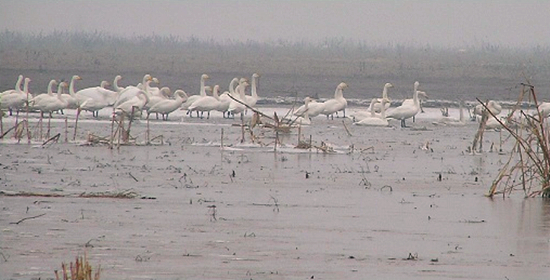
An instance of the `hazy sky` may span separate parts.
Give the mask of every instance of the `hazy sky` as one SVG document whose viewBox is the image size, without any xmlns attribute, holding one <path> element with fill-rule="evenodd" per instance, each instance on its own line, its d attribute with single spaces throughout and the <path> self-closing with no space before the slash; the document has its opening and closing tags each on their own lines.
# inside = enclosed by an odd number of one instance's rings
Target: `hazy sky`
<svg viewBox="0 0 550 280">
<path fill-rule="evenodd" d="M 154 33 L 161 35 L 174 34 L 184 39 L 193 36 L 203 39 L 214 39 L 221 42 L 227 39 L 264 41 L 282 39 L 293 41 L 303 40 L 316 43 L 326 38 L 338 37 L 379 45 L 390 43 L 400 43 L 449 47 L 475 45 L 487 43 L 516 47 L 527 47 L 539 45 L 550 46 L 550 1 L 505 1 L 442 0 L 406 1 L 377 0 L 365 1 L 320 1 L 216 0 L 151 0 L 147 1 L 135 0 L 58 1 L 50 0 L 0 0 L 0 29 L 8 29 L 13 31 L 48 32 L 55 30 L 86 31 L 104 31 L 117 35 L 149 35 Z"/>
</svg>

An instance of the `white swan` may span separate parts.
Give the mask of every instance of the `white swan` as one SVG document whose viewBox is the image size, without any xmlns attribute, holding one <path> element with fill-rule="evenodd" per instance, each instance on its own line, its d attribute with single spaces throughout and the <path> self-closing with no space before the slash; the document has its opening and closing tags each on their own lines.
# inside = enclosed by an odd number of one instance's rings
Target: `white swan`
<svg viewBox="0 0 550 280">
<path fill-rule="evenodd" d="M 179 89 L 174 92 L 175 99 L 165 99 L 158 102 L 152 106 L 147 110 L 147 119 L 151 113 L 161 114 L 163 120 L 168 120 L 168 115 L 174 111 L 181 107 L 182 104 L 185 100 L 186 93 L 182 90 Z"/>
<path fill-rule="evenodd" d="M 252 75 L 251 86 L 251 96 L 246 96 L 246 102 L 248 106 L 253 107 L 255 106 L 259 98 L 258 94 L 257 93 L 257 80 L 260 76 L 259 74 L 255 73 Z"/>
<path fill-rule="evenodd" d="M 162 87 L 157 94 L 153 94 L 149 95 L 149 102 L 145 105 L 143 109 L 147 111 L 153 106 L 162 101 L 167 100 L 168 100 L 171 95 L 172 95 L 171 91 L 169 87 Z M 158 113 L 156 117 L 158 120 Z"/>
<path fill-rule="evenodd" d="M 190 106 L 196 101 L 204 96 L 206 96 L 206 92 L 205 81 L 210 78 L 207 74 L 201 74 L 199 93 L 200 94 L 196 95 L 187 96 L 187 100 L 182 104 L 181 109 L 183 110 L 187 110 L 186 114 L 192 117 L 192 113 L 189 109 Z M 199 116 L 199 112 L 197 111 L 196 113 L 198 118 Z"/>
<path fill-rule="evenodd" d="M 88 111 L 92 112 L 93 117 L 98 117 L 99 110 L 109 106 L 113 105 L 117 99 L 118 93 L 114 91 L 109 90 L 105 88 L 109 83 L 106 81 L 102 81 L 100 86 L 85 88 L 75 92 L 74 97 L 77 101 L 78 107 L 82 110 Z M 86 104 L 83 103 L 86 102 Z"/>
<path fill-rule="evenodd" d="M 40 111 L 42 116 L 44 112 L 49 113 L 51 119 L 52 115 L 51 112 L 61 110 L 66 108 L 67 104 L 61 97 L 61 93 L 63 88 L 67 87 L 67 82 L 62 82 L 58 84 L 58 92 L 50 95 L 50 93 L 41 95 L 43 97 L 37 100 L 35 98 L 32 106 Z"/>
<path fill-rule="evenodd" d="M 14 89 L 10 89 L 6 90 L 1 93 L 0 92 L 0 97 L 1 97 L 8 94 L 14 93 L 21 92 L 21 86 L 23 82 L 23 75 L 19 75 L 15 85 Z"/>
<path fill-rule="evenodd" d="M 223 119 L 224 118 L 226 118 L 226 112 L 227 114 L 227 118 L 229 117 L 229 113 L 228 111 L 230 104 L 232 100 L 229 96 L 230 93 L 233 96 L 235 96 L 235 90 L 234 90 L 239 80 L 238 78 L 233 78 L 230 82 L 228 91 L 224 91 L 219 97 L 219 103 L 220 101 L 218 108 L 216 108 L 216 110 L 222 112 Z"/>
<path fill-rule="evenodd" d="M 301 115 L 289 120 L 288 121 L 289 124 L 310 125 L 311 123 L 311 119 L 309 116 L 309 105 L 313 100 L 313 99 L 309 97 L 305 97 L 307 98 L 304 98 L 304 111 Z"/>
<path fill-rule="evenodd" d="M 491 100 L 487 102 L 487 107 L 494 115 L 498 115 L 502 111 L 502 107 L 500 104 L 493 100 Z M 476 115 L 481 116 L 484 114 L 483 113 L 485 110 L 484 106 L 480 104 L 476 105 L 473 112 Z"/>
<path fill-rule="evenodd" d="M 148 95 L 148 99 L 150 96 L 148 92 L 148 91 L 150 83 L 154 81 L 150 74 L 146 74 L 143 78 L 143 83 L 142 83 L 137 86 L 129 86 L 127 87 L 119 93 L 117 98 L 113 105 L 114 108 L 118 107 L 121 104 L 135 97 L 141 93 L 139 92 L 143 92 Z"/>
<path fill-rule="evenodd" d="M 215 110 L 220 106 L 219 95 L 218 97 L 219 91 L 219 85 L 215 85 L 213 89 L 212 90 L 212 96 L 204 96 L 195 101 L 188 109 L 191 111 L 194 111 L 201 112 L 201 117 L 202 119 L 202 114 L 203 112 L 207 112 L 207 119 L 209 119 L 210 115 L 210 111 Z"/>
<path fill-rule="evenodd" d="M 139 91 L 138 94 L 115 107 L 117 114 L 125 114 L 129 116 L 133 114 L 141 113 L 142 110 L 149 100 L 149 98 L 148 94 L 144 91 Z"/>
<path fill-rule="evenodd" d="M 386 109 L 386 105 L 389 101 L 383 98 L 381 103 L 378 103 L 379 99 L 377 98 L 373 98 L 371 102 L 371 107 L 375 104 L 380 104 L 380 108 L 381 110 L 380 115 L 376 114 L 373 109 L 372 111 L 371 109 L 371 116 L 367 118 L 363 118 L 362 120 L 355 122 L 354 121 L 354 125 L 365 126 L 388 126 L 389 124 L 386 118 L 385 113 Z"/>
<path fill-rule="evenodd" d="M 81 80 L 81 77 L 77 75 L 73 75 L 69 84 L 69 93 L 63 93 L 62 92 L 61 97 L 67 104 L 67 109 L 76 109 L 79 107 L 79 103 L 77 97 L 76 99 L 76 94 L 74 90 L 74 86 L 75 80 Z"/>
<path fill-rule="evenodd" d="M 322 102 L 318 102 L 310 97 L 310 101 L 308 104 L 308 110 L 307 108 L 308 114 L 310 119 L 317 116 L 323 112 L 326 105 Z M 294 112 L 295 117 L 296 116 L 300 116 L 304 114 L 306 109 L 305 104 L 301 106 Z"/>
<path fill-rule="evenodd" d="M 236 87 L 235 92 L 236 96 L 231 96 L 234 98 L 240 101 L 241 102 L 238 102 L 234 100 L 232 100 L 229 106 L 228 112 L 229 112 L 233 115 L 238 114 L 238 113 L 243 113 L 246 108 L 247 107 L 241 103 L 246 103 L 246 98 L 245 93 L 246 89 L 249 85 L 249 83 L 245 80 L 247 79 L 241 79 L 238 86 Z M 241 114 L 241 118 L 244 116 Z"/>
<path fill-rule="evenodd" d="M 29 107 L 35 109 L 34 104 L 41 102 L 42 99 L 47 99 L 45 98 L 53 97 L 54 95 L 53 91 L 53 87 L 58 84 L 56 80 L 55 79 L 51 79 L 48 85 L 47 92 L 48 93 L 44 93 L 37 95 L 30 100 L 29 103 Z"/>
<path fill-rule="evenodd" d="M 387 110 L 391 104 L 391 100 L 388 97 L 388 92 L 389 88 L 393 88 L 394 86 L 390 83 L 389 82 L 384 85 L 384 86 L 382 94 L 382 98 L 377 98 L 377 102 L 375 104 L 371 104 L 371 106 L 369 106 L 370 110 L 369 111 L 373 109 L 376 113 L 380 113 L 381 111 L 381 106 L 382 100 L 385 100 L 385 109 Z"/>
<path fill-rule="evenodd" d="M 322 114 L 326 115 L 328 120 L 330 115 L 333 120 L 333 114 L 339 111 L 343 110 L 344 114 L 344 118 L 345 116 L 345 109 L 347 106 L 347 102 L 345 98 L 343 96 L 343 90 L 349 86 L 346 83 L 342 82 L 337 87 L 335 91 L 334 98 L 325 101 L 324 104 L 324 108 L 322 112 Z"/>
<path fill-rule="evenodd" d="M 407 103 L 409 104 L 403 104 L 400 106 L 393 109 L 387 113 L 386 117 L 389 118 L 401 120 L 401 127 L 406 127 L 405 120 L 414 116 L 420 111 L 420 107 L 418 99 L 418 91 L 419 83 L 418 81 L 414 83 L 413 98 L 413 104 Z"/>
<path fill-rule="evenodd" d="M 445 116 L 434 122 L 432 122 L 433 125 L 437 125 L 458 126 L 462 126 L 466 125 L 465 115 L 464 115 L 462 102 L 459 102 L 459 117 L 458 119 L 454 117 L 446 116 Z"/>
<path fill-rule="evenodd" d="M 24 81 L 23 91 L 18 91 L 7 94 L 0 96 L 0 109 L 9 109 L 10 117 L 12 114 L 12 110 L 16 109 L 17 113 L 27 104 L 30 99 L 32 99 L 32 95 L 28 91 L 28 85 L 31 79 L 27 77 Z"/>
</svg>

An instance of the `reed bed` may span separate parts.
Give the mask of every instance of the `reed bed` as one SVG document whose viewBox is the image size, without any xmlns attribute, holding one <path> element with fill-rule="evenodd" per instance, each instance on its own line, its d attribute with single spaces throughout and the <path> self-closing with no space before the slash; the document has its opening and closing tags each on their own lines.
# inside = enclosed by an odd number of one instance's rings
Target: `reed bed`
<svg viewBox="0 0 550 280">
<path fill-rule="evenodd" d="M 64 261 L 61 266 L 61 272 L 55 269 L 56 280 L 99 280 L 101 269 L 99 265 L 94 273 L 92 266 L 89 263 L 85 254 L 84 257 L 78 255 L 75 259 L 75 263 L 71 262 L 67 265 Z"/>
<path fill-rule="evenodd" d="M 505 130 L 509 132 L 515 141 L 512 151 L 508 159 L 501 169 L 499 173 L 492 183 L 487 194 L 490 198 L 500 194 L 505 197 L 515 191 L 523 191 L 525 197 L 534 197 L 539 196 L 546 197 L 550 197 L 550 155 L 549 130 L 544 113 L 540 110 L 534 86 L 528 82 L 521 84 L 522 88 L 518 98 L 518 105 L 525 99 L 532 100 L 536 108 L 534 113 L 529 114 L 522 110 L 518 110 L 519 106 L 514 107 L 508 115 L 506 119 L 502 120 L 495 116 L 487 107 L 484 103 L 478 100 L 486 109 L 484 119 L 491 118 L 495 118 L 502 126 Z"/>
</svg>

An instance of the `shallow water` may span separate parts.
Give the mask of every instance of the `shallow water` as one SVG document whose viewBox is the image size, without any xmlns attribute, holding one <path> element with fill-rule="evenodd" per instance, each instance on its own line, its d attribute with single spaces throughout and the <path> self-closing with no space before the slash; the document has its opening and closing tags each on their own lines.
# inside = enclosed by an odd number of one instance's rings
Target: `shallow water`
<svg viewBox="0 0 550 280">
<path fill-rule="evenodd" d="M 510 139 L 502 144 L 503 153 L 488 151 L 492 143 L 497 148 L 502 137 L 498 132 L 487 132 L 484 141 L 485 152 L 473 156 L 466 151 L 478 126 L 473 122 L 461 127 L 432 126 L 431 122 L 438 117 L 437 110 L 428 108 L 426 114 L 420 114 L 412 129 L 356 127 L 345 121 L 352 136 L 347 136 L 341 119 L 314 118 L 312 126 L 302 128 L 303 137 L 319 145 L 322 140 L 335 148 L 335 154 L 295 149 L 297 132 L 283 136 L 283 144 L 274 153 L 272 145 L 240 144 L 240 128 L 231 125 L 239 120 L 223 120 L 218 115 L 209 120 L 191 119 L 178 112 L 169 122 L 151 121 L 152 136 L 163 134 L 165 144 L 158 146 L 125 146 L 112 150 L 104 146 L 84 146 L 60 143 L 40 147 L 39 142 L 19 145 L 8 139 L 1 146 L 1 190 L 65 194 L 71 197 L 0 197 L 1 279 L 54 279 L 54 271 L 84 252 L 93 266 L 101 264 L 103 279 L 308 279 L 457 279 L 545 279 L 550 271 L 550 201 L 538 198 L 525 200 L 522 193 L 491 199 L 484 196 L 499 168 L 509 157 Z M 79 125 L 78 139 L 85 139 L 88 132 L 103 135 L 109 135 L 108 111 L 103 112 L 99 122 L 86 115 Z M 143 199 L 77 198 L 81 192 L 99 192 L 132 189 Z M 133 123 L 133 135 L 143 140 L 146 122 Z M 63 133 L 63 117 L 56 116 L 53 131 Z M 263 131 L 262 143 L 271 144 L 274 138 L 270 131 Z M 284 114 L 287 109 L 264 107 L 262 111 Z M 222 128 L 224 132 L 224 150 L 219 149 Z M 40 217 L 13 224 L 23 218 L 45 214 Z"/>
</svg>

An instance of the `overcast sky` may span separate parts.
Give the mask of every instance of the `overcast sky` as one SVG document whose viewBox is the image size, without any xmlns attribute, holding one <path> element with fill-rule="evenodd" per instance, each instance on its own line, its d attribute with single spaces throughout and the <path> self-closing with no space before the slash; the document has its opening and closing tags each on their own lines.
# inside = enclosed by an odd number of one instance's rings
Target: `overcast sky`
<svg viewBox="0 0 550 280">
<path fill-rule="evenodd" d="M 514 47 L 550 46 L 550 1 L 520 1 L 426 0 L 422 1 L 410 0 L 397 1 L 385 0 L 357 1 L 241 0 L 158 0 L 154 1 L 130 0 L 63 1 L 45 0 L 0 0 L 0 29 L 7 29 L 12 31 L 45 32 L 56 30 L 83 31 L 104 31 L 111 34 L 128 36 L 157 34 L 162 35 L 176 35 L 184 39 L 193 36 L 203 39 L 214 39 L 221 42 L 227 39 L 265 41 L 281 39 L 292 41 L 306 41 L 317 43 L 326 38 L 338 37 L 378 45 L 397 43 L 446 47 L 458 47 L 488 43 Z"/>
</svg>

